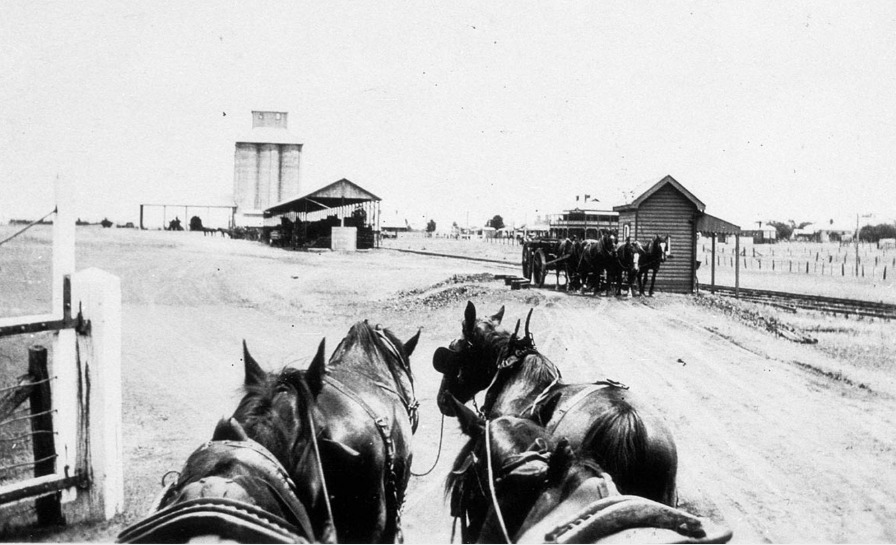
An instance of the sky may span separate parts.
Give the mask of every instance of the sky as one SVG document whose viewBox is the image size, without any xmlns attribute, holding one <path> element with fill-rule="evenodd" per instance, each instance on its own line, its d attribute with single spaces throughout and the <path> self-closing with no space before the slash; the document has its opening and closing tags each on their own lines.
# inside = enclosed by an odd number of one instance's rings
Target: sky
<svg viewBox="0 0 896 545">
<path fill-rule="evenodd" d="M 591 194 L 601 209 L 623 204 L 669 174 L 706 204 L 706 212 L 746 227 L 756 220 L 834 221 L 850 225 L 858 214 L 879 222 L 896 220 L 896 94 L 896 2 L 847 2 L 358 2 L 42 2 L 4 1 L 0 31 L 0 220 L 40 217 L 53 208 L 53 181 L 57 177 L 75 187 L 77 216 L 90 220 L 137 221 L 140 203 L 227 204 L 232 201 L 234 141 L 251 128 L 251 110 L 288 111 L 290 131 L 303 143 L 300 189 L 302 195 L 345 177 L 382 198 L 383 216 L 404 216 L 415 226 L 482 225 L 496 213 L 512 226 L 575 206 L 576 195 Z"/>
</svg>

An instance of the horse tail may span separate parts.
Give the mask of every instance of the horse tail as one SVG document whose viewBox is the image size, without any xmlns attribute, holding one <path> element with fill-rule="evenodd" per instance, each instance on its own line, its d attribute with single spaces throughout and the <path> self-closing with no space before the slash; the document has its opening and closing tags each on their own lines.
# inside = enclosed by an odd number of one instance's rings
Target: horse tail
<svg viewBox="0 0 896 545">
<path fill-rule="evenodd" d="M 604 470 L 610 474 L 621 493 L 636 495 L 669 505 L 675 501 L 675 475 L 677 468 L 677 455 L 663 445 L 654 445 L 646 424 L 637 410 L 620 396 L 612 404 L 612 409 L 601 414 L 591 425 L 582 444 L 582 450 L 592 455 Z"/>
</svg>

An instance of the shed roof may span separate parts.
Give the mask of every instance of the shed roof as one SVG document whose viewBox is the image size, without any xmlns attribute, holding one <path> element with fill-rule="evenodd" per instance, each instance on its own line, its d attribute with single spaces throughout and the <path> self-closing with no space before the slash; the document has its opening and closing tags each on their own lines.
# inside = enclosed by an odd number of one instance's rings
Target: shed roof
<svg viewBox="0 0 896 545">
<path fill-rule="evenodd" d="M 703 213 L 697 220 L 696 231 L 703 233 L 730 234 L 737 234 L 741 231 L 740 227 L 736 225 L 711 215 Z"/>
<path fill-rule="evenodd" d="M 374 201 L 381 201 L 380 198 L 348 180 L 343 178 L 313 192 L 301 197 L 280 202 L 264 210 L 267 216 L 289 212 L 314 212 L 346 205 L 351 205 Z"/>
<path fill-rule="evenodd" d="M 676 189 L 690 201 L 694 204 L 699 212 L 703 212 L 705 208 L 705 204 L 697 198 L 689 191 L 670 175 L 667 175 L 630 203 L 613 207 L 613 211 L 625 211 L 638 209 L 642 203 L 666 185 L 670 185 Z"/>
</svg>

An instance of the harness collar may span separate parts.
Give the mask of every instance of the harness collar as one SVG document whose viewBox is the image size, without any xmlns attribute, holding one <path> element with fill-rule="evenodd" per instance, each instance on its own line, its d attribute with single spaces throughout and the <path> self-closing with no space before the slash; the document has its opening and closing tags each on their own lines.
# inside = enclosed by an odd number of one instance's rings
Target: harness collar
<svg viewBox="0 0 896 545">
<path fill-rule="evenodd" d="M 145 519 L 124 529 L 118 536 L 118 542 L 164 542 L 166 536 L 181 534 L 185 531 L 201 531 L 205 533 L 228 532 L 245 540 L 287 543 L 308 541 L 316 538 L 305 507 L 299 500 L 295 484 L 281 464 L 264 446 L 251 439 L 241 441 L 223 440 L 205 442 L 193 454 L 208 450 L 221 450 L 234 451 L 234 458 L 249 466 L 257 468 L 269 478 L 264 480 L 269 490 L 279 501 L 292 520 L 288 521 L 249 503 L 228 498 L 206 497 L 160 506 L 182 487 L 198 481 L 185 471 L 181 471 L 177 480 L 168 483 L 153 503 L 153 514 Z"/>
</svg>

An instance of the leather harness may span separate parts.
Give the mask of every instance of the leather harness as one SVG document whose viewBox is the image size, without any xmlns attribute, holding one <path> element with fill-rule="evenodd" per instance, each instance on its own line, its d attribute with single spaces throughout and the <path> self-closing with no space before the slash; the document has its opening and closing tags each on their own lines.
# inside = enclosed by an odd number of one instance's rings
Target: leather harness
<svg viewBox="0 0 896 545">
<path fill-rule="evenodd" d="M 265 485 L 283 507 L 289 520 L 270 513 L 250 503 L 224 497 L 202 497 L 161 506 L 172 499 L 177 491 L 199 480 L 183 472 L 176 482 L 169 483 L 154 503 L 153 513 L 145 519 L 123 530 L 116 540 L 121 543 L 147 543 L 176 542 L 204 535 L 216 535 L 243 542 L 292 543 L 306 543 L 314 540 L 315 535 L 305 507 L 298 499 L 295 485 L 282 466 L 270 452 L 252 439 L 243 441 L 210 441 L 201 446 L 194 454 L 207 450 L 214 452 L 225 452 L 241 464 L 259 470 L 264 476 Z"/>
<path fill-rule="evenodd" d="M 394 516 L 397 541 L 401 543 L 401 514 L 404 499 L 399 500 L 398 494 L 397 477 L 395 473 L 395 449 L 391 434 L 391 429 L 386 419 L 375 412 L 373 408 L 367 403 L 350 388 L 331 375 L 325 375 L 324 382 L 360 406 L 374 422 L 385 446 L 385 460 L 388 471 L 386 483 L 386 495 L 388 512 Z M 419 419 L 418 411 L 419 403 L 414 396 L 412 388 L 408 399 L 396 389 L 380 381 L 372 381 L 376 386 L 396 396 L 405 408 L 412 428 L 412 432 L 416 431 Z M 376 330 L 389 351 L 397 357 L 400 362 L 404 363 L 404 359 L 392 342 L 382 330 Z M 396 384 L 402 384 L 395 371 L 389 367 Z"/>
</svg>

